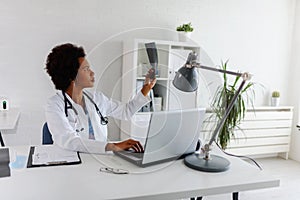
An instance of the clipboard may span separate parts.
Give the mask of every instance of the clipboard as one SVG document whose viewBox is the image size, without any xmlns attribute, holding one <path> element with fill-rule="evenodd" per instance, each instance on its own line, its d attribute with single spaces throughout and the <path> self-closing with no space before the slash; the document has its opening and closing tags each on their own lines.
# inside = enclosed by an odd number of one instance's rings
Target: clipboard
<svg viewBox="0 0 300 200">
<path fill-rule="evenodd" d="M 34 164 L 33 162 L 33 158 L 35 151 L 36 146 L 31 146 L 30 149 L 27 164 L 27 168 L 42 167 L 54 166 L 65 165 L 72 165 L 81 164 L 81 159 L 79 153 L 80 152 L 75 152 L 78 158 L 78 161 L 57 161 L 49 162 L 42 164 Z M 52 145 L 45 145 L 48 146 L 54 146 Z"/>
</svg>

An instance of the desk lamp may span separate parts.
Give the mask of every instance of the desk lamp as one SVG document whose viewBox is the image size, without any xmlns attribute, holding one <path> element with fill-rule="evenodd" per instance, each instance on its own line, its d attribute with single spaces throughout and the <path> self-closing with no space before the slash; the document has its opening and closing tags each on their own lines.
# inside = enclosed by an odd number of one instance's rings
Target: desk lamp
<svg viewBox="0 0 300 200">
<path fill-rule="evenodd" d="M 186 63 L 176 73 L 175 77 L 173 81 L 173 85 L 178 89 L 185 92 L 193 92 L 197 90 L 198 86 L 198 73 L 197 68 L 224 73 L 237 76 L 242 77 L 242 81 L 240 85 L 228 107 L 225 111 L 225 113 L 221 120 L 219 121 L 217 126 L 213 133 L 211 138 L 209 142 L 202 147 L 203 155 L 199 154 L 193 154 L 185 157 L 184 162 L 188 167 L 201 171 L 210 172 L 219 172 L 226 171 L 229 167 L 230 163 L 227 159 L 217 155 L 210 154 L 211 148 L 212 143 L 216 140 L 219 132 L 223 126 L 225 121 L 230 113 L 236 101 L 236 100 L 247 80 L 250 80 L 251 76 L 249 73 L 241 73 L 218 69 L 212 67 L 204 66 L 197 62 L 197 53 L 191 52 L 188 56 Z"/>
</svg>

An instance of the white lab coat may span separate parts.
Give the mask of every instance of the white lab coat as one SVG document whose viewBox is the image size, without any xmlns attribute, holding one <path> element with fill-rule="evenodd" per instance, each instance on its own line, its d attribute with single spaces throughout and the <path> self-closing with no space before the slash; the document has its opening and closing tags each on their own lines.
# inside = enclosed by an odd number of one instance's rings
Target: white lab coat
<svg viewBox="0 0 300 200">
<path fill-rule="evenodd" d="M 46 120 L 54 142 L 54 144 L 66 149 L 83 152 L 94 153 L 105 153 L 105 147 L 107 143 L 107 125 L 101 125 L 99 116 L 96 111 L 94 104 L 86 97 L 84 98 L 88 114 L 89 114 L 94 132 L 95 140 L 89 139 L 89 134 L 88 117 L 81 106 L 77 104 L 66 94 L 66 96 L 78 112 L 78 117 L 75 113 L 73 109 L 68 109 L 68 118 L 65 114 L 65 107 L 64 98 L 61 91 L 60 91 L 48 100 L 46 108 Z M 130 101 L 126 104 L 110 99 L 100 92 L 96 92 L 93 94 L 86 92 L 94 101 L 99 108 L 103 116 L 107 116 L 123 120 L 130 120 L 133 115 L 143 106 L 150 101 L 149 97 L 146 97 L 140 92 Z M 78 132 L 75 131 L 82 129 L 84 130 Z"/>
</svg>

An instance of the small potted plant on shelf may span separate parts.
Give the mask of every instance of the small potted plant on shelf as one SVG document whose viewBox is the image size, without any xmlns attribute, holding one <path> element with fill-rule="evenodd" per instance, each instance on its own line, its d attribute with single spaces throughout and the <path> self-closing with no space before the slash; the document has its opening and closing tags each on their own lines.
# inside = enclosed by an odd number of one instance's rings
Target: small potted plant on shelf
<svg viewBox="0 0 300 200">
<path fill-rule="evenodd" d="M 271 102 L 271 106 L 279 106 L 280 100 L 280 92 L 278 91 L 273 91 L 272 93 Z"/>
<path fill-rule="evenodd" d="M 186 42 L 189 37 L 190 39 L 191 33 L 192 33 L 194 29 L 191 24 L 191 21 L 190 23 L 184 24 L 181 25 L 176 28 L 177 32 L 178 30 L 179 36 L 179 41 L 181 41 Z"/>
<path fill-rule="evenodd" d="M 220 131 L 217 139 L 219 144 L 221 145 L 222 149 L 226 149 L 229 141 L 230 141 L 231 137 L 234 137 L 234 133 L 235 129 L 239 129 L 239 125 L 245 116 L 247 102 L 251 103 L 253 108 L 253 100 L 252 102 L 254 96 L 253 83 L 249 82 L 242 90 L 239 95 L 233 107 L 223 125 Z M 220 121 L 224 115 L 226 110 L 230 103 L 237 90 L 241 77 L 236 77 L 233 84 L 229 84 L 229 82 L 226 74 L 223 74 L 223 84 L 217 90 L 212 102 L 212 109 L 218 122 Z M 221 64 L 220 68 L 227 71 L 227 65 L 228 61 Z"/>
</svg>

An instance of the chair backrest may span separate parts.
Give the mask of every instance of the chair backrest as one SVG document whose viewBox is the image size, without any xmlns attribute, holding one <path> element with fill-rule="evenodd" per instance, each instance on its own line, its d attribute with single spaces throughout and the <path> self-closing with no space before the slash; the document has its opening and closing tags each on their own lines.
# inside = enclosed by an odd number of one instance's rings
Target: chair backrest
<svg viewBox="0 0 300 200">
<path fill-rule="evenodd" d="M 53 144 L 52 136 L 48 128 L 48 126 L 46 122 L 43 126 L 42 131 L 42 143 L 43 145 L 48 144 Z"/>
</svg>

